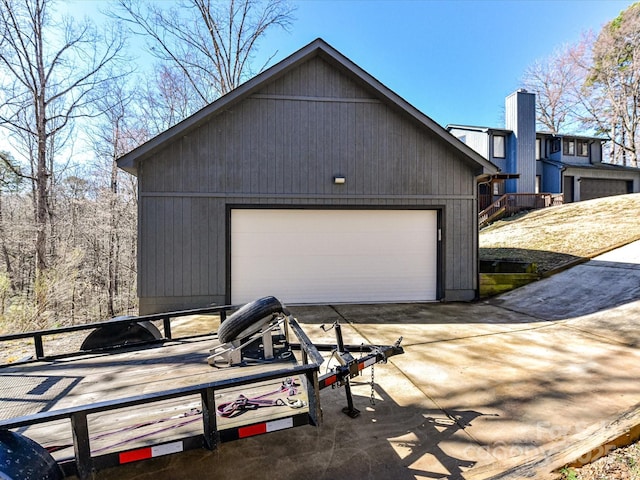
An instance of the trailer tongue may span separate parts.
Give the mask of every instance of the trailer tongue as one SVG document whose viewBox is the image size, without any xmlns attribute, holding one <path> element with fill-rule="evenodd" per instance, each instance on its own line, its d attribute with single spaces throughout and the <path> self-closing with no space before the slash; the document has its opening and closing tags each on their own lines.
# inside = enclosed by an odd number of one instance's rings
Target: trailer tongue
<svg viewBox="0 0 640 480">
<path fill-rule="evenodd" d="M 320 426 L 322 419 L 320 391 L 328 387 L 344 387 L 347 404 L 342 411 L 351 417 L 357 417 L 349 381 L 365 369 L 403 352 L 400 338 L 392 345 L 344 345 L 341 324 L 335 322 L 323 329 L 335 331 L 336 344 L 314 344 L 291 313 L 275 297 L 265 297 L 241 307 L 223 306 L 138 317 L 122 317 L 111 321 L 0 337 L 0 344 L 10 340 L 32 338 L 36 357 L 23 363 L 3 366 L 0 382 L 8 383 L 7 394 L 15 403 L 0 409 L 0 477 L 15 480 L 33 478 L 28 472 L 37 467 L 40 477 L 55 479 L 73 475 L 85 480 L 100 469 L 197 448 L 215 449 L 220 443 L 304 425 Z M 80 330 L 91 330 L 91 348 L 68 354 L 45 355 L 45 338 Z M 179 337 L 172 335 L 172 322 L 193 315 L 217 315 L 222 320 L 217 334 Z M 68 386 L 43 405 L 32 402 L 34 395 L 51 389 L 58 383 Z M 23 389 L 10 392 L 17 379 L 36 379 L 37 385 L 26 393 Z M 330 352 L 328 364 L 321 352 Z M 128 384 L 114 375 L 128 377 Z M 324 363 L 327 373 L 319 374 Z M 162 333 L 155 327 L 161 323 Z"/>
</svg>

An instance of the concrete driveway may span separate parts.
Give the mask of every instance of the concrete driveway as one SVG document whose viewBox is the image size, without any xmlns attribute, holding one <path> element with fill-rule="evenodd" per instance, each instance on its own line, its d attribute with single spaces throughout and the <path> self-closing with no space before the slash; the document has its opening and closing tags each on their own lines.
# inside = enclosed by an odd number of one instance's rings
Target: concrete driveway
<svg viewBox="0 0 640 480">
<path fill-rule="evenodd" d="M 602 427 L 640 403 L 640 242 L 636 242 L 557 275 L 483 303 L 458 304 L 347 305 L 291 308 L 313 341 L 333 340 L 333 333 L 321 330 L 318 325 L 340 320 L 347 343 L 391 344 L 402 334 L 406 353 L 375 369 L 372 405 L 369 369 L 353 386 L 356 405 L 363 413 L 353 420 L 339 412 L 345 404 L 343 389 L 321 392 L 325 423 L 320 428 L 303 427 L 225 444 L 216 452 L 195 451 L 120 468 L 103 478 L 177 478 L 292 479 L 397 479 L 470 478 L 484 466 L 545 451 L 547 446 Z"/>
</svg>

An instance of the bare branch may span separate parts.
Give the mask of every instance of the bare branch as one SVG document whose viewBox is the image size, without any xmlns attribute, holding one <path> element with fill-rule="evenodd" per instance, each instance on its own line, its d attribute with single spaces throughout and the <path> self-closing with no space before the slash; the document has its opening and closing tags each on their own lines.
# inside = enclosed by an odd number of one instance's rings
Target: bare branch
<svg viewBox="0 0 640 480">
<path fill-rule="evenodd" d="M 578 51 L 584 48 L 582 45 L 574 46 L 565 45 L 544 60 L 539 60 L 525 70 L 522 81 L 526 89 L 536 94 L 536 103 L 537 119 L 539 126 L 555 134 L 575 128 L 580 122 L 580 101 L 575 94 L 581 88 L 587 71 L 575 62 Z"/>
<path fill-rule="evenodd" d="M 0 105 L 0 124 L 22 142 L 22 156 L 29 158 L 35 205 L 36 251 L 36 268 L 40 275 L 47 268 L 47 224 L 53 236 L 55 224 L 51 223 L 55 216 L 51 192 L 57 177 L 54 168 L 55 151 L 69 134 L 74 120 L 80 117 L 93 115 L 92 101 L 109 72 L 107 67 L 116 61 L 124 45 L 121 36 L 113 36 L 105 41 L 100 40 L 93 27 L 87 21 L 76 30 L 72 21 L 67 19 L 60 24 L 54 23 L 47 13 L 52 0 L 0 0 L 2 4 L 0 11 L 0 29 L 3 47 L 0 53 L 0 73 L 5 87 L 0 94 L 5 98 Z"/>
<path fill-rule="evenodd" d="M 625 10 L 615 19 L 605 25 L 593 44 L 593 60 L 584 89 L 587 104 L 592 117 L 591 122 L 603 131 L 608 132 L 613 144 L 620 148 L 614 149 L 613 158 L 621 164 L 637 167 L 640 148 L 640 3 L 635 3 Z"/>
<path fill-rule="evenodd" d="M 258 43 L 268 31 L 276 27 L 287 29 L 292 21 L 292 10 L 284 0 L 226 0 L 222 2 L 213 2 L 209 0 L 183 0 L 177 8 L 166 10 L 159 3 L 118 0 L 121 14 L 115 16 L 136 27 L 138 33 L 145 34 L 151 39 L 150 52 L 164 64 L 179 69 L 188 82 L 188 86 L 200 100 L 190 108 L 194 111 L 238 86 L 251 75 L 250 62 L 256 52 Z M 192 97 L 184 93 L 183 98 Z"/>
</svg>

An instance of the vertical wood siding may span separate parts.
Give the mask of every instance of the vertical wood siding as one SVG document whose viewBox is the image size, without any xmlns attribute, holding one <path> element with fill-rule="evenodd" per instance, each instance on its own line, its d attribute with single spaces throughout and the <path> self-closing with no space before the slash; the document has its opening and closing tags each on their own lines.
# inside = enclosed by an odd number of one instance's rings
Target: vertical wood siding
<svg viewBox="0 0 640 480">
<path fill-rule="evenodd" d="M 507 160 L 506 171 L 520 174 L 517 184 L 517 192 L 526 193 L 535 191 L 536 175 L 535 143 L 536 139 L 535 126 L 536 122 L 535 103 L 535 94 L 518 91 L 507 97 L 505 104 L 505 124 L 507 129 L 513 130 L 513 135 L 509 140 L 514 143 L 509 147 L 511 161 Z M 512 161 L 514 164 L 509 166 Z"/>
<path fill-rule="evenodd" d="M 242 194 L 401 195 L 472 195 L 473 175 L 454 149 L 437 141 L 435 137 L 394 113 L 389 106 L 379 103 L 357 104 L 330 102 L 249 99 L 241 105 L 173 144 L 154 158 L 147 160 L 140 180 L 142 192 L 173 192 Z M 337 173 L 347 176 L 346 185 L 334 185 L 332 179 Z M 196 148 L 203 143 L 210 148 Z M 304 121 L 300 120 L 304 111 Z"/>
<path fill-rule="evenodd" d="M 227 205 L 308 205 L 420 207 L 441 209 L 443 222 L 444 291 L 452 299 L 468 296 L 476 287 L 475 181 L 473 172 L 458 151 L 449 146 L 397 109 L 375 98 L 374 93 L 319 57 L 315 57 L 166 147 L 152 158 L 145 160 L 139 174 L 141 200 L 139 292 L 143 314 L 158 308 L 168 298 L 185 298 L 185 304 L 201 299 L 224 302 L 226 294 Z M 346 176 L 345 185 L 334 185 L 333 176 L 338 174 Z"/>
</svg>

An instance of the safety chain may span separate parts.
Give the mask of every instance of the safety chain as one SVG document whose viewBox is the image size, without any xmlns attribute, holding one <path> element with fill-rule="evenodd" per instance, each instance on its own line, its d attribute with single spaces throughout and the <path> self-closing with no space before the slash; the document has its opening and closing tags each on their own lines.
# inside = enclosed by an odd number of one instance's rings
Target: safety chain
<svg viewBox="0 0 640 480">
<path fill-rule="evenodd" d="M 371 388 L 370 395 L 370 403 L 373 407 L 375 404 L 375 394 L 374 385 L 375 387 L 374 378 L 374 365 L 376 364 L 372 364 L 370 368 L 371 368 L 371 377 L 370 384 Z M 359 359 L 362 359 L 363 355 L 363 349 L 364 345 L 362 342 L 360 350 L 360 355 Z"/>
<path fill-rule="evenodd" d="M 371 380 L 370 385 L 371 383 L 370 403 L 372 406 L 375 405 L 375 401 L 374 380 L 374 365 L 371 365 Z"/>
</svg>

